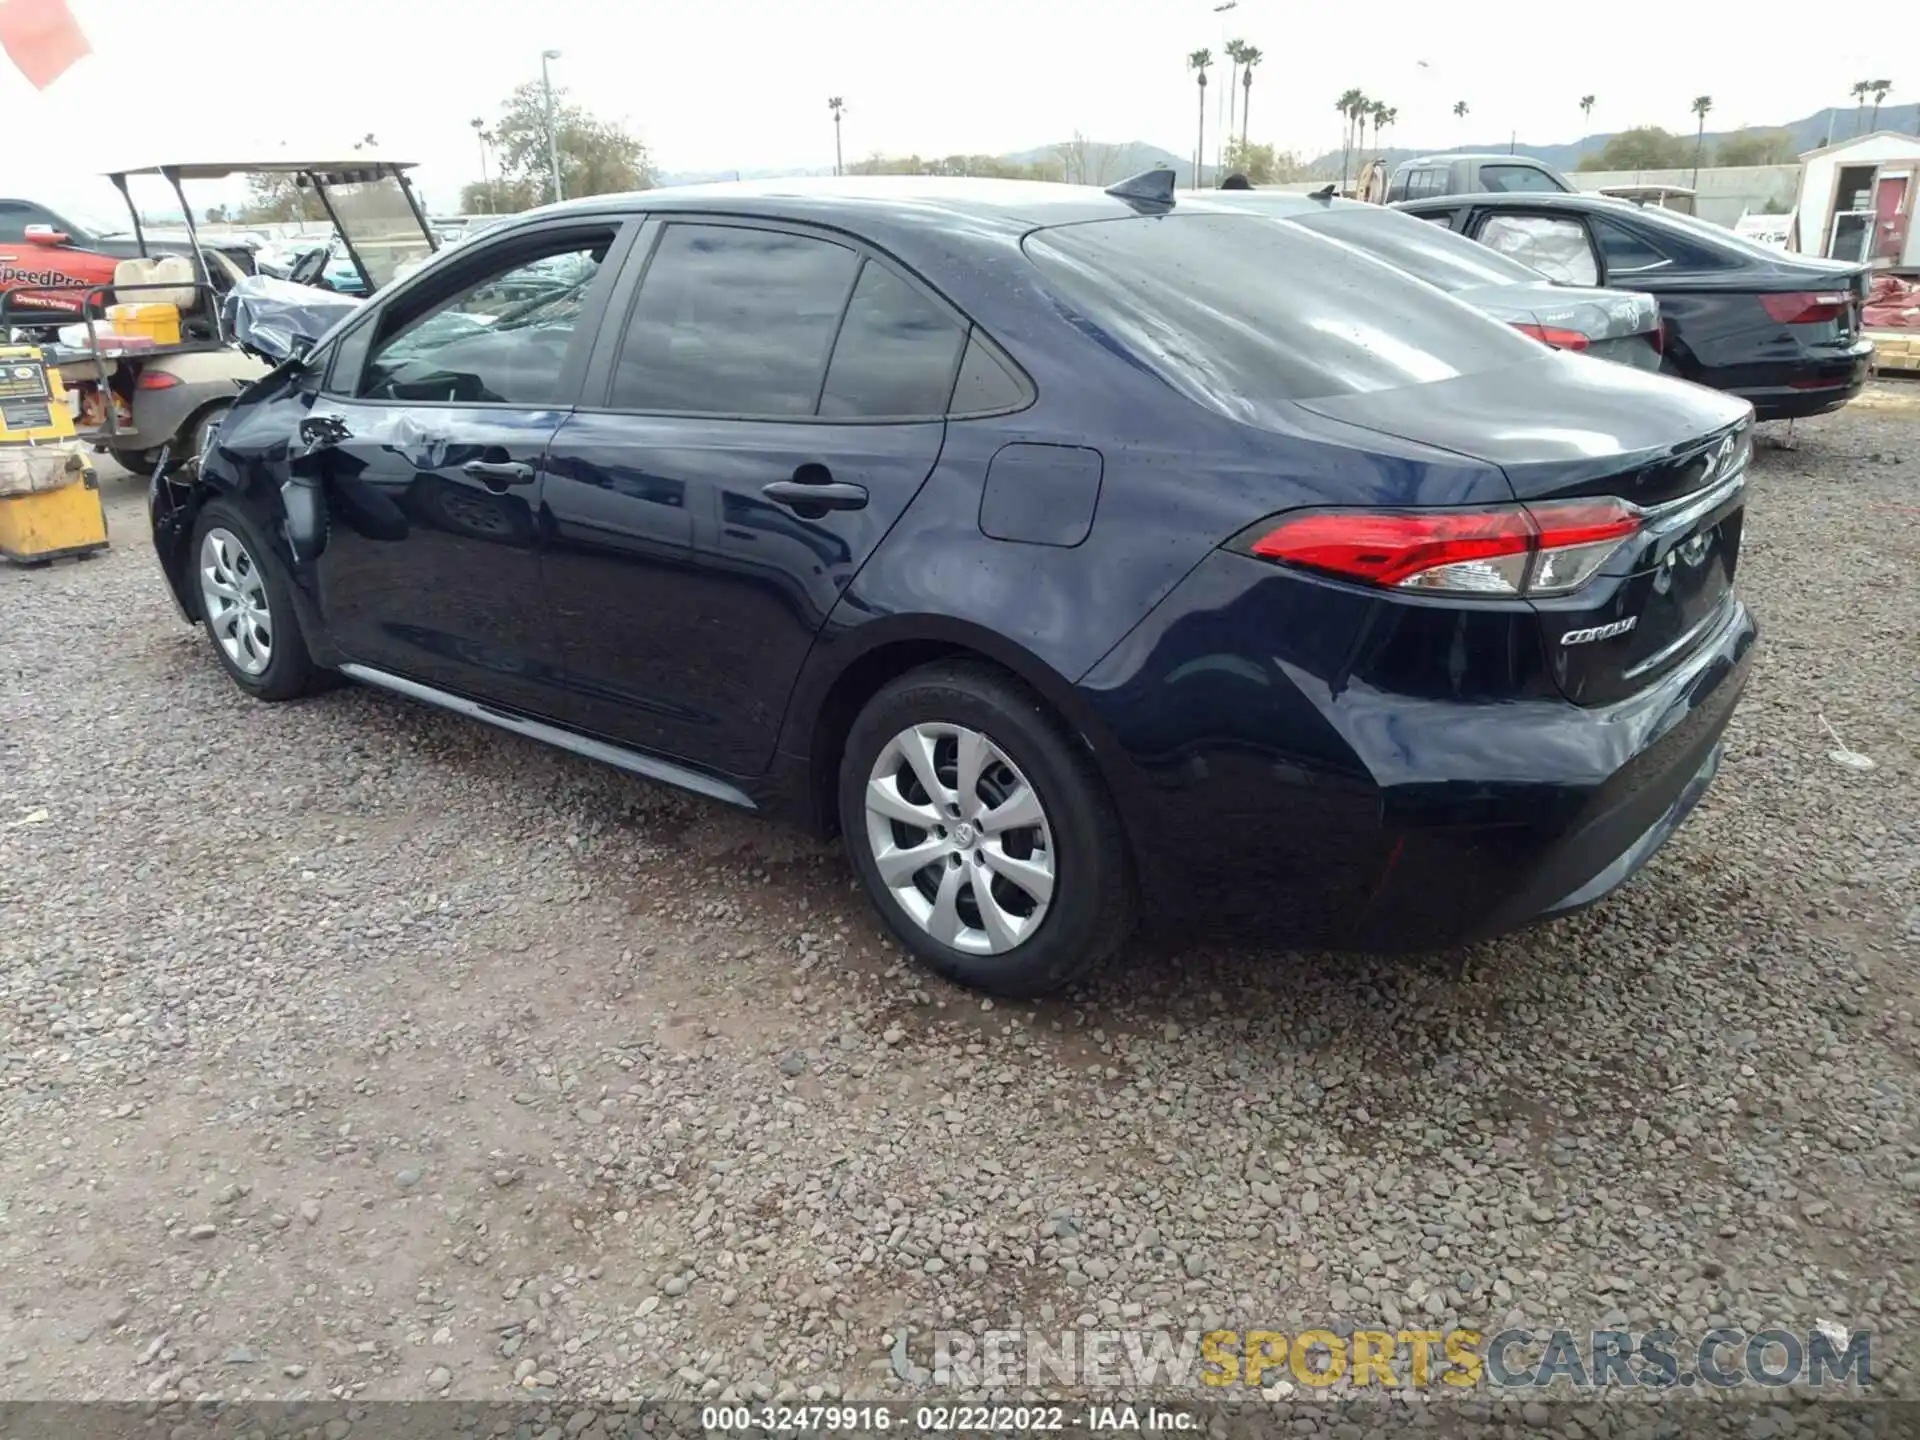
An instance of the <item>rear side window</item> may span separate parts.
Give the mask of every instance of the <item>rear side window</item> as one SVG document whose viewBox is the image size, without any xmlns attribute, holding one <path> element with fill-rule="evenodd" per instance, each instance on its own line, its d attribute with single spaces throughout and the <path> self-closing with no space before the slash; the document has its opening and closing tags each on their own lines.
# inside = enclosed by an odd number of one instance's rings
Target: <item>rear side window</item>
<svg viewBox="0 0 1920 1440">
<path fill-rule="evenodd" d="M 1298 225 L 1276 224 L 1258 215 L 1179 214 L 1078 224 L 1039 232 L 1026 240 L 1025 248 L 1070 319 L 1096 342 L 1162 377 L 1189 398 L 1236 418 L 1258 421 L 1276 402 L 1357 394 L 1436 382 L 1538 360 L 1538 344 L 1387 264 Z"/>
<path fill-rule="evenodd" d="M 952 394 L 949 412 L 957 416 L 985 414 L 1017 409 L 1026 404 L 1030 397 L 1024 382 L 998 358 L 992 347 L 975 334 L 969 338 Z"/>
<path fill-rule="evenodd" d="M 1449 193 L 1449 174 L 1445 167 L 1429 167 L 1411 171 L 1407 177 L 1405 199 L 1431 198 Z"/>
<path fill-rule="evenodd" d="M 1510 165 L 1491 164 L 1480 167 L 1482 187 L 1488 192 L 1563 193 L 1562 188 L 1550 175 L 1534 167 Z"/>
<path fill-rule="evenodd" d="M 966 332 L 921 292 L 881 264 L 869 259 L 863 264 L 834 347 L 819 405 L 820 416 L 839 418 L 923 417 L 942 415 L 947 409 Z"/>
<path fill-rule="evenodd" d="M 669 224 L 650 262 L 616 365 L 611 400 L 613 408 L 659 412 L 808 417 L 815 413 L 835 335 L 860 268 L 860 257 L 851 249 L 819 239 L 763 229 L 703 224 Z"/>
<path fill-rule="evenodd" d="M 1617 277 L 1647 272 L 1671 264 L 1671 259 L 1665 252 L 1642 235 L 1603 217 L 1597 217 L 1592 221 L 1595 240 L 1605 260 L 1609 277 Z"/>
</svg>

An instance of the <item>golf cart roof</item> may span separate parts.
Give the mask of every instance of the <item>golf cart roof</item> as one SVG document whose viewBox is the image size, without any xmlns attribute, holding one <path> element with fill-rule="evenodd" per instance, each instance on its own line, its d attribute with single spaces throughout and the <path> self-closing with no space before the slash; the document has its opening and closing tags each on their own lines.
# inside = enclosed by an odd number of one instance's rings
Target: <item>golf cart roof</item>
<svg viewBox="0 0 1920 1440">
<path fill-rule="evenodd" d="M 150 165 L 106 172 L 111 178 L 138 175 L 166 176 L 172 174 L 183 180 L 220 180 L 236 175 L 318 173 L 333 183 L 349 183 L 354 176 L 373 175 L 414 168 L 418 162 L 360 155 L 349 158 L 310 159 L 306 160 L 281 158 L 265 160 L 221 162 L 196 162 Z"/>
</svg>

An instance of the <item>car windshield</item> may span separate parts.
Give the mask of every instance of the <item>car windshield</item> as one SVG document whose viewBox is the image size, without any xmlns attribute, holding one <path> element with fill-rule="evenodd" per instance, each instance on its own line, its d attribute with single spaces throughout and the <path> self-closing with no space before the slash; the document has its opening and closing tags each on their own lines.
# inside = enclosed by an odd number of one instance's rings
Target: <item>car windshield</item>
<svg viewBox="0 0 1920 1440">
<path fill-rule="evenodd" d="M 1393 211 L 1344 209 L 1303 218 L 1297 223 L 1345 242 L 1449 292 L 1484 286 L 1520 283 L 1550 283 L 1543 273 L 1433 223 Z"/>
<path fill-rule="evenodd" d="M 1259 424 L 1278 415 L 1277 401 L 1315 399 L 1416 386 L 1528 363 L 1538 359 L 1537 343 L 1387 263 L 1299 225 L 1271 223 L 1262 216 L 1213 213 L 1134 218 L 1058 227 L 1029 235 L 1024 247 L 1069 317 L 1100 344 L 1160 377 L 1189 398 L 1236 419 Z"/>
<path fill-rule="evenodd" d="M 338 218 L 341 234 L 354 246 L 376 289 L 391 282 L 405 263 L 431 255 L 434 246 L 396 177 L 384 174 L 376 180 L 326 185 L 326 194 Z"/>
</svg>

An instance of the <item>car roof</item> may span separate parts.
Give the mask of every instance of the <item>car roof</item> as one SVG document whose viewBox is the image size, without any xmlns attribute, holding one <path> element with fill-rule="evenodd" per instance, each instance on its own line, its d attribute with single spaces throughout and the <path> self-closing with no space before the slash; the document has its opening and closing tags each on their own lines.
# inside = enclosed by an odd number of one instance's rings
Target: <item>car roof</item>
<svg viewBox="0 0 1920 1440">
<path fill-rule="evenodd" d="M 1535 157 L 1512 154 L 1504 152 L 1442 152 L 1418 157 L 1402 161 L 1396 168 L 1454 163 L 1463 161 L 1526 165 L 1530 167 L 1550 170 L 1554 168 L 1546 162 Z"/>
<path fill-rule="evenodd" d="M 1507 191 L 1503 192 L 1464 193 L 1395 202 L 1395 207 L 1411 210 L 1423 209 L 1456 208 L 1465 205 L 1490 208 L 1508 207 L 1588 210 L 1611 215 L 1638 216 L 1647 214 L 1646 208 L 1627 200 L 1585 191 L 1565 192 L 1531 192 Z"/>
<path fill-rule="evenodd" d="M 660 211 L 724 211 L 763 218 L 927 224 L 956 223 L 1017 235 L 1039 227 L 1141 214 L 1144 208 L 1094 187 L 1041 181 L 929 176 L 813 176 L 771 180 L 707 183 L 584 198 L 525 212 L 522 218 L 563 216 L 570 213 L 603 213 L 609 209 Z M 1175 213 L 1204 202 L 1183 193 L 1172 208 Z M 1151 206 L 1144 213 L 1161 213 L 1163 207 Z"/>
</svg>

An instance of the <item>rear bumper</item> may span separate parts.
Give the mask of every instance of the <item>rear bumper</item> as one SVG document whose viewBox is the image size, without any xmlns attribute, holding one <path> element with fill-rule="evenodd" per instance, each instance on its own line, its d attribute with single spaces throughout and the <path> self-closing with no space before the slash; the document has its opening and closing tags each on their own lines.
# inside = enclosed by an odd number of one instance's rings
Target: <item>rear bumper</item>
<svg viewBox="0 0 1920 1440">
<path fill-rule="evenodd" d="M 1810 417 L 1840 409 L 1857 396 L 1867 383 L 1872 353 L 1871 342 L 1861 341 L 1839 356 L 1816 358 L 1810 355 L 1804 362 L 1789 369 L 1783 366 L 1779 375 L 1763 386 L 1743 385 L 1732 391 L 1754 405 L 1756 419 L 1763 421 Z"/>
<path fill-rule="evenodd" d="M 1582 707 L 1566 701 L 1545 671 L 1533 619 L 1504 629 L 1497 609 L 1476 613 L 1471 630 L 1419 627 L 1421 617 L 1457 613 L 1387 605 L 1223 554 L 1202 567 L 1173 597 L 1176 617 L 1120 647 L 1080 685 L 1123 752 L 1106 766 L 1129 835 L 1149 917 L 1181 926 L 1259 936 L 1274 945 L 1383 951 L 1431 950 L 1492 936 L 1590 903 L 1626 882 L 1676 830 L 1712 782 L 1723 732 L 1747 679 L 1757 626 L 1737 599 L 1686 661 L 1646 689 L 1614 704 Z"/>
<path fill-rule="evenodd" d="M 1481 809 L 1476 823 L 1453 826 L 1439 810 L 1401 806 L 1395 862 L 1385 871 L 1353 939 L 1366 949 L 1415 950 L 1482 939 L 1588 906 L 1619 888 L 1644 866 L 1694 809 L 1719 771 L 1724 732 L 1746 681 L 1757 628 L 1744 606 L 1736 603 L 1715 636 L 1680 671 L 1619 705 L 1567 714 L 1561 742 L 1535 732 L 1514 735 L 1516 770 L 1535 769 L 1538 778 Z M 1601 771 L 1577 779 L 1565 771 L 1567 753 L 1611 754 Z M 1608 732 L 1631 742 L 1605 749 Z"/>
</svg>

